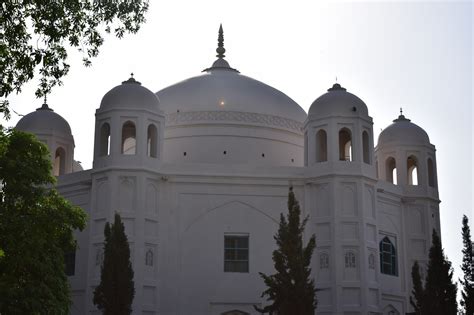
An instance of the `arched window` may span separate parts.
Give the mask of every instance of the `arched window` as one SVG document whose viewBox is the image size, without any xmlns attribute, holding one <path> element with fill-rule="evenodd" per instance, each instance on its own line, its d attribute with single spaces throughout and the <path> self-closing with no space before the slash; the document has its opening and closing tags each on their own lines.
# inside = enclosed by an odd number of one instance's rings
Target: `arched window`
<svg viewBox="0 0 474 315">
<path fill-rule="evenodd" d="M 369 140 L 369 135 L 367 131 L 363 131 L 362 135 L 363 153 L 363 162 L 367 164 L 370 164 L 370 159 Z"/>
<path fill-rule="evenodd" d="M 317 132 L 316 137 L 316 162 L 322 162 L 327 161 L 327 134 L 325 130 L 322 129 Z"/>
<path fill-rule="evenodd" d="M 62 175 L 65 174 L 65 162 L 66 154 L 65 150 L 61 147 L 58 147 L 55 153 L 55 157 L 53 170 L 53 174 L 56 176 Z"/>
<path fill-rule="evenodd" d="M 110 127 L 108 123 L 104 123 L 101 127 L 100 134 L 100 154 L 101 156 L 105 156 L 110 155 Z"/>
<path fill-rule="evenodd" d="M 430 187 L 436 187 L 435 177 L 434 166 L 433 162 L 431 158 L 428 158 L 427 162 L 428 176 L 428 182 Z"/>
<path fill-rule="evenodd" d="M 376 178 L 379 179 L 379 174 L 378 165 L 378 161 L 376 161 L 376 167 L 375 165 L 376 173 Z"/>
<path fill-rule="evenodd" d="M 351 137 L 351 133 L 349 129 L 345 128 L 344 128 L 339 131 L 339 159 L 342 161 L 352 161 L 353 159 L 352 144 Z"/>
<path fill-rule="evenodd" d="M 125 155 L 132 155 L 136 154 L 136 129 L 134 123 L 130 121 L 128 121 L 123 125 L 122 130 L 122 153 Z"/>
<path fill-rule="evenodd" d="M 147 253 L 146 251 L 145 261 L 145 265 L 148 266 L 153 266 L 153 253 L 151 249 L 148 249 Z"/>
<path fill-rule="evenodd" d="M 345 267 L 348 268 L 356 268 L 356 257 L 354 252 L 350 251 L 345 253 Z"/>
<path fill-rule="evenodd" d="M 418 166 L 418 162 L 415 156 L 409 156 L 407 160 L 408 184 L 409 185 L 418 185 L 419 179 Z"/>
<path fill-rule="evenodd" d="M 320 256 L 320 269 L 325 269 L 329 268 L 329 255 L 326 253 L 321 253 Z"/>
<path fill-rule="evenodd" d="M 380 241 L 379 247 L 380 253 L 380 265 L 381 273 L 389 275 L 397 276 L 398 274 L 396 249 L 391 240 L 386 236 Z"/>
<path fill-rule="evenodd" d="M 155 125 L 151 124 L 148 126 L 147 137 L 147 156 L 152 157 L 156 158 L 157 156 L 157 129 Z"/>
<path fill-rule="evenodd" d="M 386 161 L 386 181 L 387 181 L 396 185 L 397 185 L 397 175 L 396 162 L 394 158 L 393 157 L 389 157 Z"/>
</svg>

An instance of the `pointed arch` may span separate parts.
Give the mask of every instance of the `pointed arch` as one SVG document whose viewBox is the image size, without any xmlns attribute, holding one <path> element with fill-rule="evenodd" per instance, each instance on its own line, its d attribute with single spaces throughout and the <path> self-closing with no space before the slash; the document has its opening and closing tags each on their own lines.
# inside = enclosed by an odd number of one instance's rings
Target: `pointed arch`
<svg viewBox="0 0 474 315">
<path fill-rule="evenodd" d="M 122 131 L 122 141 L 121 150 L 122 154 L 127 155 L 135 155 L 136 153 L 136 128 L 134 123 L 130 121 L 128 121 L 123 124 Z"/>
<path fill-rule="evenodd" d="M 57 176 L 65 174 L 66 152 L 64 148 L 60 147 L 58 147 L 55 152 L 55 156 L 53 169 L 53 173 L 56 177 Z"/>
<path fill-rule="evenodd" d="M 104 123 L 101 127 L 100 131 L 100 135 L 99 146 L 100 147 L 99 152 L 100 156 L 106 156 L 110 155 L 110 137 L 111 135 L 110 130 L 110 126 L 108 123 Z"/>
<path fill-rule="evenodd" d="M 408 185 L 418 185 L 419 181 L 419 180 L 418 159 L 414 156 L 412 155 L 407 158 L 407 173 L 408 171 L 407 177 L 408 181 Z"/>
<path fill-rule="evenodd" d="M 339 132 L 339 160 L 344 161 L 353 161 L 353 152 L 352 139 L 352 135 L 351 131 L 347 128 L 341 128 Z"/>
<path fill-rule="evenodd" d="M 369 136 L 368 132 L 364 130 L 362 134 L 363 155 L 363 162 L 367 164 L 371 164 L 370 158 L 369 141 Z"/>
<path fill-rule="evenodd" d="M 327 161 L 327 134 L 325 130 L 324 129 L 320 129 L 316 134 L 316 162 L 322 162 Z"/>
<path fill-rule="evenodd" d="M 151 123 L 148 127 L 147 134 L 147 156 L 155 158 L 158 156 L 157 139 L 158 134 L 157 133 L 157 129 L 155 125 Z"/>
<path fill-rule="evenodd" d="M 397 179 L 397 173 L 396 162 L 395 158 L 391 157 L 388 157 L 386 160 L 386 181 L 391 183 L 397 185 L 398 180 Z"/>
<path fill-rule="evenodd" d="M 434 164 L 432 159 L 430 158 L 429 157 L 427 161 L 428 177 L 428 183 L 430 187 L 436 187 L 435 173 L 434 168 Z"/>
<path fill-rule="evenodd" d="M 389 275 L 398 276 L 397 253 L 395 245 L 394 245 L 387 235 L 379 242 L 380 260 L 380 267 L 381 273 Z"/>
</svg>

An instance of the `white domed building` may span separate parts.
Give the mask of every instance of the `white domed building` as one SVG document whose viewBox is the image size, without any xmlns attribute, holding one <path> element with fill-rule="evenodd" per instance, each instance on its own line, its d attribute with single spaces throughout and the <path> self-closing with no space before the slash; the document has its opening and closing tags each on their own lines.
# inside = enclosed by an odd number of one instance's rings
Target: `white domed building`
<svg viewBox="0 0 474 315">
<path fill-rule="evenodd" d="M 202 315 L 257 314 L 252 305 L 264 306 L 267 302 L 260 297 L 265 287 L 258 273 L 273 273 L 272 251 L 275 247 L 273 236 L 277 230 L 280 213 L 285 212 L 289 185 L 293 186 L 304 215 L 310 216 L 305 235 L 316 234 L 317 246 L 312 259 L 312 270 L 318 290 L 318 314 L 368 314 L 399 315 L 410 312 L 411 268 L 414 261 L 426 262 L 433 228 L 439 231 L 439 201 L 437 188 L 435 148 L 424 130 L 401 115 L 379 135 L 378 145 L 374 149 L 373 121 L 364 102 L 337 83 L 312 103 L 308 114 L 287 95 L 261 82 L 241 74 L 224 59 L 223 35 L 220 30 L 217 60 L 200 75 L 183 81 L 154 93 L 131 78 L 106 93 L 96 112 L 93 169 L 83 171 L 73 160 L 74 140 L 68 123 L 46 105 L 21 119 L 16 128 L 36 134 L 51 150 L 59 192 L 89 213 L 88 227 L 76 236 L 79 246 L 75 254 L 68 257 L 67 266 L 73 297 L 72 314 L 100 314 L 92 303 L 93 291 L 100 281 L 100 266 L 103 258 L 104 224 L 112 220 L 116 211 L 122 216 L 130 244 L 136 292 L 133 307 L 133 314 Z"/>
</svg>

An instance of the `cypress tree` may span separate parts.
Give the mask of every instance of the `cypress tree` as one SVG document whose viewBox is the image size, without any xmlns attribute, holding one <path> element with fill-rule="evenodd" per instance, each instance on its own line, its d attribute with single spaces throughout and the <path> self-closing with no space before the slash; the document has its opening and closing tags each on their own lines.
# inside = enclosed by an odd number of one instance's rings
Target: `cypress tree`
<svg viewBox="0 0 474 315">
<path fill-rule="evenodd" d="M 439 237 L 435 230 L 433 230 L 432 239 L 432 245 L 430 249 L 428 269 L 422 305 L 421 310 L 421 314 L 426 315 L 457 315 L 457 303 L 456 299 L 457 287 L 452 279 L 453 275 L 453 270 L 449 261 L 444 254 Z"/>
<path fill-rule="evenodd" d="M 262 296 L 268 296 L 267 300 L 273 303 L 261 309 L 255 306 L 256 310 L 262 313 L 276 314 L 281 315 L 313 315 L 317 305 L 315 283 L 310 277 L 311 270 L 310 265 L 312 254 L 316 245 L 315 238 L 313 234 L 305 248 L 303 245 L 303 232 L 308 219 L 308 216 L 300 224 L 300 207 L 290 186 L 288 201 L 288 213 L 287 217 L 280 213 L 280 222 L 278 231 L 274 238 L 277 245 L 277 249 L 273 251 L 273 260 L 276 273 L 270 276 L 260 273 L 267 287 Z"/>
<path fill-rule="evenodd" d="M 130 261 L 130 251 L 125 229 L 119 214 L 115 214 L 114 223 L 111 225 L 107 222 L 104 229 L 105 240 L 104 245 L 104 258 L 101 267 L 101 281 L 98 287 L 95 289 L 93 303 L 102 311 L 104 315 L 130 315 L 132 311 L 131 307 L 135 293 L 133 277 L 134 273 Z"/>
<path fill-rule="evenodd" d="M 462 296 L 461 305 L 463 306 L 464 314 L 467 315 L 474 315 L 474 257 L 473 246 L 470 233 L 470 228 L 468 223 L 468 219 L 466 215 L 463 215 L 462 226 L 463 250 L 462 249 L 463 256 L 463 260 L 461 268 L 464 274 L 463 279 L 459 280 L 462 286 Z"/>
<path fill-rule="evenodd" d="M 414 309 L 416 315 L 421 315 L 421 309 L 424 301 L 423 300 L 424 290 L 420 274 L 419 264 L 416 260 L 413 266 L 411 272 L 412 280 L 413 284 L 412 295 L 410 298 L 410 303 Z"/>
</svg>

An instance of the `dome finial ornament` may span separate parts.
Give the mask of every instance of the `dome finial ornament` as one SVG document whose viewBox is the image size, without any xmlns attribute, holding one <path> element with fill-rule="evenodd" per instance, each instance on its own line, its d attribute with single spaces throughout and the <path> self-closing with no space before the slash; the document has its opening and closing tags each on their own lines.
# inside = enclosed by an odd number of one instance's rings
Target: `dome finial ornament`
<svg viewBox="0 0 474 315">
<path fill-rule="evenodd" d="M 409 123 L 410 119 L 407 119 L 403 114 L 403 110 L 401 106 L 400 109 L 400 114 L 398 118 L 392 121 L 395 122 L 404 121 L 408 121 Z"/>
<path fill-rule="evenodd" d="M 215 56 L 221 59 L 225 57 L 224 38 L 222 25 L 221 23 L 219 28 L 218 43 L 218 48 L 216 49 L 217 55 Z"/>
<path fill-rule="evenodd" d="M 47 110 L 54 111 L 51 108 L 50 109 L 47 103 L 47 96 L 45 93 L 44 98 L 44 100 L 42 105 L 39 109 L 38 107 L 37 110 Z"/>
</svg>

